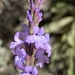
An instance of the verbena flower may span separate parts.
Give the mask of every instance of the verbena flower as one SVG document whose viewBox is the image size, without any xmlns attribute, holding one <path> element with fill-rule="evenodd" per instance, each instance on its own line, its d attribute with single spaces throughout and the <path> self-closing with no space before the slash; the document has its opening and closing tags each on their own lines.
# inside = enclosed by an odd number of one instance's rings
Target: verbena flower
<svg viewBox="0 0 75 75">
<path fill-rule="evenodd" d="M 27 13 L 28 25 L 24 24 L 22 26 L 23 30 L 18 32 L 17 31 L 14 37 L 14 41 L 10 43 L 10 48 L 11 48 L 14 55 L 15 55 L 14 64 L 16 67 L 17 68 L 22 71 L 20 74 L 17 75 L 37 75 L 38 73 L 38 71 L 36 67 L 37 66 L 43 67 L 44 63 L 45 61 L 45 63 L 49 63 L 49 57 L 51 56 L 51 52 L 52 48 L 50 44 L 49 45 L 50 39 L 50 38 L 49 34 L 45 33 L 44 29 L 43 27 L 39 28 L 39 25 L 38 27 L 40 21 L 42 21 L 42 12 L 40 12 L 40 8 L 39 8 L 40 6 L 43 2 L 43 0 L 33 0 L 35 1 L 31 0 L 28 0 L 30 6 L 30 10 L 27 10 Z M 35 62 L 36 60 L 36 64 Z"/>
</svg>

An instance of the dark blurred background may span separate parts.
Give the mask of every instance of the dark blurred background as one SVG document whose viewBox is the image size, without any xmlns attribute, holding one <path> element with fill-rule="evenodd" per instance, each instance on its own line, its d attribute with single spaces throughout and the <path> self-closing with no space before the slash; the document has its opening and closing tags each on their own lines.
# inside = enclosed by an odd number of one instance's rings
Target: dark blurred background
<svg viewBox="0 0 75 75">
<path fill-rule="evenodd" d="M 40 69 L 39 70 L 39 75 L 75 75 L 75 0 L 44 0 L 44 2 L 42 6 L 41 5 L 41 10 L 43 13 L 43 20 L 40 24 L 39 27 L 44 26 L 46 32 L 49 33 L 50 33 L 51 38 L 50 43 L 51 44 L 53 49 L 52 50 L 52 56 L 50 58 L 50 63 L 44 65 L 44 68 Z M 15 68 L 13 63 L 14 57 L 10 49 L 9 50 L 9 45 L 12 40 L 13 42 L 14 33 L 20 30 L 23 23 L 27 23 L 26 14 L 26 10 L 29 8 L 27 0 L 0 0 L 0 75 L 17 75 L 17 74 L 19 71 Z"/>
</svg>

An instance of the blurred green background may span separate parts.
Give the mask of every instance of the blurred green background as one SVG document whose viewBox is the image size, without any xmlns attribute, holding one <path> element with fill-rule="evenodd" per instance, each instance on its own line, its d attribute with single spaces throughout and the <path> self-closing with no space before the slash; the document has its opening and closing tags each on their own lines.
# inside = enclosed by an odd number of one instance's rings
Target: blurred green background
<svg viewBox="0 0 75 75">
<path fill-rule="evenodd" d="M 41 5 L 41 10 L 43 13 L 43 20 L 40 24 L 39 27 L 44 26 L 46 32 L 49 33 L 50 33 L 51 39 L 50 38 L 50 43 L 52 46 L 52 54 L 50 58 L 50 63 L 44 65 L 44 68 L 40 69 L 39 70 L 39 75 L 75 75 L 75 0 L 44 0 L 44 2 L 42 6 Z M 26 11 L 29 7 L 27 1 L 28 0 L 0 0 L 0 75 L 17 75 L 18 71 L 14 66 L 13 62 L 14 58 L 14 57 L 10 49 L 9 48 L 9 43 L 14 40 L 13 39 L 15 32 L 20 30 L 22 29 L 21 26 L 23 23 L 27 23 L 26 15 Z"/>
</svg>

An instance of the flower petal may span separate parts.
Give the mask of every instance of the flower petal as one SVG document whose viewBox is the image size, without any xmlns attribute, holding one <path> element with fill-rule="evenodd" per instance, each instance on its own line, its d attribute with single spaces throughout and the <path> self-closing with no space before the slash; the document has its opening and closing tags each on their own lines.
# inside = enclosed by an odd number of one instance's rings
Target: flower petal
<svg viewBox="0 0 75 75">
<path fill-rule="evenodd" d="M 38 73 L 38 68 L 37 70 L 36 66 L 34 66 L 32 71 L 32 75 L 37 75 Z"/>
<path fill-rule="evenodd" d="M 36 40 L 36 35 L 31 35 L 27 37 L 26 40 L 27 43 L 34 43 Z"/>
<path fill-rule="evenodd" d="M 46 33 L 45 36 L 48 42 L 49 42 L 50 39 L 49 34 Z"/>
<path fill-rule="evenodd" d="M 25 24 L 23 24 L 22 27 L 24 31 L 25 32 L 29 32 L 29 26 L 28 26 Z"/>
<path fill-rule="evenodd" d="M 43 62 L 38 62 L 36 65 L 36 66 L 40 66 L 41 69 L 43 66 Z"/>
<path fill-rule="evenodd" d="M 38 35 L 43 35 L 44 33 L 44 28 L 42 26 L 38 33 Z"/>
<path fill-rule="evenodd" d="M 19 74 L 17 75 L 31 75 L 33 74 L 25 73 L 21 73 Z"/>
<path fill-rule="evenodd" d="M 48 44 L 45 45 L 46 51 L 47 54 L 48 52 L 48 57 L 52 56 L 51 55 L 51 53 L 52 47 Z"/>
<path fill-rule="evenodd" d="M 27 73 L 31 72 L 33 67 L 31 66 L 25 66 L 25 72 L 27 72 Z"/>
<path fill-rule="evenodd" d="M 14 40 L 17 42 L 23 43 L 24 42 L 19 39 L 20 37 L 20 32 L 17 32 L 14 37 Z"/>
<path fill-rule="evenodd" d="M 17 68 L 21 70 L 24 70 L 24 65 L 22 61 L 22 59 L 17 56 L 15 56 L 14 63 Z"/>
<path fill-rule="evenodd" d="M 10 44 L 10 48 L 13 49 L 16 47 L 20 47 L 23 42 L 11 42 Z"/>
<path fill-rule="evenodd" d="M 39 27 L 38 26 L 34 26 L 33 28 L 34 34 L 37 34 L 39 30 Z"/>
</svg>

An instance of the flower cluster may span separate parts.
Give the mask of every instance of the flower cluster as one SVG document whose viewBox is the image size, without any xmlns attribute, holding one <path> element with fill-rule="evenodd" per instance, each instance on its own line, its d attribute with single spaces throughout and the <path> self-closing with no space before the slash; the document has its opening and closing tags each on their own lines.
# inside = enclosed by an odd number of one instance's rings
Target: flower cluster
<svg viewBox="0 0 75 75">
<path fill-rule="evenodd" d="M 28 25 L 24 24 L 25 25 L 22 25 L 23 30 L 19 32 L 16 33 L 14 37 L 14 42 L 11 42 L 10 44 L 10 48 L 11 48 L 13 53 L 15 56 L 14 63 L 16 67 L 20 70 L 22 70 L 22 73 L 18 74 L 19 75 L 37 75 L 38 73 L 38 71 L 36 67 L 37 66 L 43 67 L 44 62 L 49 63 L 49 56 L 50 58 L 52 48 L 51 47 L 49 43 L 50 39 L 49 36 L 50 35 L 46 33 L 45 35 L 44 29 L 43 27 L 39 28 L 38 25 L 41 20 L 42 22 L 42 13 L 40 12 L 40 8 L 39 8 L 40 6 L 43 2 L 43 0 L 33 0 L 35 1 L 31 0 L 28 0 L 28 1 L 30 5 L 30 10 L 27 10 Z M 36 59 L 36 63 L 35 61 Z"/>
</svg>

